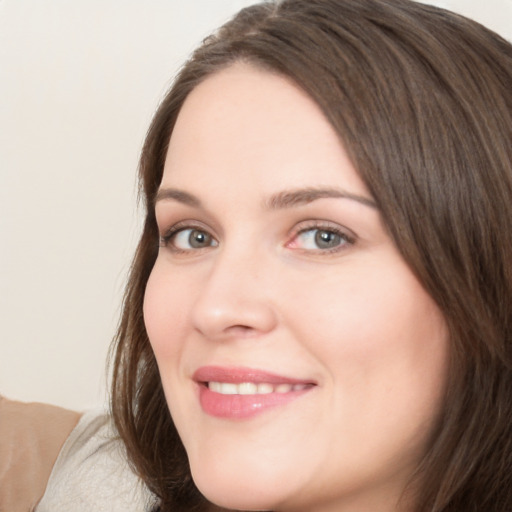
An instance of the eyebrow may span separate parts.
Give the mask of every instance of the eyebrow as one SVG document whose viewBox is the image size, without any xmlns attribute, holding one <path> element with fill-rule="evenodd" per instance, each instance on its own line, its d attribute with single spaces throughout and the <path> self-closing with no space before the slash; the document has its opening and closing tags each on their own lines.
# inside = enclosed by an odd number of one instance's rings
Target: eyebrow
<svg viewBox="0 0 512 512">
<path fill-rule="evenodd" d="M 281 209 L 304 205 L 323 198 L 336 198 L 349 199 L 358 202 L 362 204 L 376 209 L 377 205 L 373 200 L 366 197 L 351 193 L 342 189 L 332 188 L 304 188 L 293 190 L 280 192 L 270 197 L 267 204 L 268 209 Z"/>
<path fill-rule="evenodd" d="M 157 192 L 154 199 L 154 204 L 160 201 L 167 200 L 174 200 L 181 203 L 194 207 L 201 207 L 201 203 L 199 199 L 195 196 L 187 192 L 181 190 L 170 188 L 160 188 Z"/>
<path fill-rule="evenodd" d="M 308 188 L 295 189 L 280 192 L 273 195 L 263 203 L 266 209 L 273 210 L 284 209 L 308 204 L 316 200 L 326 198 L 339 198 L 352 200 L 372 208 L 377 209 L 376 203 L 371 199 L 341 189 L 331 188 Z M 155 197 L 154 204 L 160 201 L 167 200 L 173 200 L 187 205 L 192 207 L 201 208 L 202 206 L 201 201 L 195 196 L 182 190 L 171 188 L 160 188 Z"/>
</svg>

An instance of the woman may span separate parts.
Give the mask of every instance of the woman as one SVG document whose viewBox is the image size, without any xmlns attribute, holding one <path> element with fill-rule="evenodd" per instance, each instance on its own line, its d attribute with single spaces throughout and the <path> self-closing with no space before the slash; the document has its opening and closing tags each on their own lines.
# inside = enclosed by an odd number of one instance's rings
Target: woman
<svg viewBox="0 0 512 512">
<path fill-rule="evenodd" d="M 159 500 L 160 511 L 213 509 L 343 511 L 507 511 L 512 509 L 512 144 L 512 47 L 494 33 L 458 15 L 407 0 L 287 0 L 248 7 L 208 39 L 187 62 L 155 116 L 143 149 L 140 171 L 147 218 L 132 269 L 115 348 L 112 413 L 133 465 Z"/>
</svg>

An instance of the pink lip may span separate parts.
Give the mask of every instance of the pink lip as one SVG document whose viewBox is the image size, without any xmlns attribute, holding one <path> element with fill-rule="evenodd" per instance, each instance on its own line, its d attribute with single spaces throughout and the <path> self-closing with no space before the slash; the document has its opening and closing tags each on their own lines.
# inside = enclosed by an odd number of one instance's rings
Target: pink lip
<svg viewBox="0 0 512 512">
<path fill-rule="evenodd" d="M 211 366 L 200 367 L 194 374 L 193 379 L 199 384 L 199 401 L 204 412 L 212 416 L 229 419 L 240 419 L 249 418 L 274 407 L 286 405 L 311 390 L 316 385 L 312 381 L 290 378 L 267 372 L 248 368 L 235 368 Z M 208 387 L 208 382 L 218 382 L 239 384 L 249 382 L 258 384 L 265 383 L 276 385 L 282 384 L 297 385 L 303 385 L 303 388 L 285 393 L 278 393 L 243 395 L 226 395 L 211 391 Z"/>
</svg>

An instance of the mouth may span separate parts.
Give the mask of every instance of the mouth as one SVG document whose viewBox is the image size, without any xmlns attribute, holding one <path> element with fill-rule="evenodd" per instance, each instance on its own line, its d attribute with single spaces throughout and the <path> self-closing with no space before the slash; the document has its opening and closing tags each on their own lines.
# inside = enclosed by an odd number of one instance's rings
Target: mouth
<svg viewBox="0 0 512 512">
<path fill-rule="evenodd" d="M 209 366 L 199 368 L 194 374 L 193 379 L 198 384 L 200 405 L 205 413 L 215 417 L 227 419 L 238 419 L 249 418 L 272 408 L 280 406 L 285 406 L 315 387 L 317 383 L 307 380 L 290 378 L 258 370 L 243 368 L 230 368 Z"/>
<path fill-rule="evenodd" d="M 279 394 L 283 394 L 292 392 L 301 391 L 307 388 L 309 384 L 293 384 L 283 383 L 275 385 L 270 383 L 264 383 L 246 382 L 238 384 L 234 383 L 212 381 L 204 384 L 213 392 L 225 395 L 263 395 L 275 393 Z"/>
</svg>

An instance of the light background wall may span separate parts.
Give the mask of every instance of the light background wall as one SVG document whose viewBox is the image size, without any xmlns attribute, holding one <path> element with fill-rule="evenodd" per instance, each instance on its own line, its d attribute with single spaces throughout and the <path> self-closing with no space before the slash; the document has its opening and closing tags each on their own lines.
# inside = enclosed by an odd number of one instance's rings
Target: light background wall
<svg viewBox="0 0 512 512">
<path fill-rule="evenodd" d="M 123 286 L 140 225 L 136 207 L 135 173 L 141 144 L 151 116 L 178 67 L 193 48 L 206 35 L 250 0 L 0 0 L 0 393 L 21 400 L 50 402 L 79 410 L 101 404 L 106 400 L 106 354 L 118 320 Z M 512 39 L 512 0 L 446 0 L 432 3 L 466 14 Z"/>
</svg>

